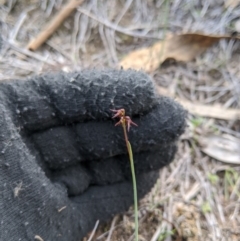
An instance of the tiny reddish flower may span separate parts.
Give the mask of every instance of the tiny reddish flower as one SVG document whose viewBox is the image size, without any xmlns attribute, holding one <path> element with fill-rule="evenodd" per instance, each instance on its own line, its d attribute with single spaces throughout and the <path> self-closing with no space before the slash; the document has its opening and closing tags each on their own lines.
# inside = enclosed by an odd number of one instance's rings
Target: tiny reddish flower
<svg viewBox="0 0 240 241">
<path fill-rule="evenodd" d="M 121 109 L 117 110 L 110 110 L 116 113 L 112 118 L 120 117 L 119 118 L 121 119 L 114 125 L 116 126 L 121 125 L 119 124 L 126 125 L 129 132 L 130 129 L 130 126 L 133 125 L 137 126 L 137 124 L 133 122 L 129 116 L 125 116 L 125 111 L 124 109 Z"/>
<path fill-rule="evenodd" d="M 121 117 L 119 121 L 114 125 L 117 126 L 121 124 L 124 124 L 124 117 Z"/>
<path fill-rule="evenodd" d="M 122 109 L 117 110 L 111 109 L 110 110 L 116 113 L 112 118 L 120 117 L 120 118 L 124 116 L 125 116 L 125 111 L 126 110 Z"/>
<path fill-rule="evenodd" d="M 131 124 L 135 126 L 139 126 L 137 124 L 133 122 L 129 116 L 125 116 L 125 119 L 127 126 L 129 132 Z"/>
</svg>

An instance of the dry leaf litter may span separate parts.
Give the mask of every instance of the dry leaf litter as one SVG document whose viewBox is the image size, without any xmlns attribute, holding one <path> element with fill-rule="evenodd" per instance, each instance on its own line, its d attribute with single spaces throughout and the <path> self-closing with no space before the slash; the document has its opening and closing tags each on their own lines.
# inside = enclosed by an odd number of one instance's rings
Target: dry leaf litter
<svg viewBox="0 0 240 241">
<path fill-rule="evenodd" d="M 159 41 L 172 36 L 200 33 L 207 36 L 234 36 L 235 38 L 216 41 L 195 54 L 194 47 L 201 45 L 198 41 L 183 45 L 177 44 L 178 58 L 174 55 L 160 55 L 156 66 L 148 71 L 161 89 L 164 93 L 180 100 L 198 104 L 224 111 L 232 110 L 239 111 L 240 103 L 240 43 L 236 39 L 239 35 L 238 21 L 240 14 L 240 7 L 238 1 L 211 0 L 207 1 L 179 0 L 146 0 L 86 1 L 71 15 L 39 50 L 32 52 L 26 49 L 27 45 L 63 6 L 68 1 L 62 0 L 45 0 L 41 1 L 31 0 L 1 0 L 0 5 L 0 30 L 3 40 L 0 59 L 0 80 L 22 78 L 47 71 L 64 71 L 79 70 L 89 67 L 118 67 L 122 60 L 138 49 L 150 48 Z M 230 117 L 207 115 L 201 110 L 197 112 L 189 108 L 188 128 L 181 140 L 174 162 L 160 171 L 160 178 L 151 192 L 140 203 L 140 240 L 154 241 L 159 240 L 173 241 L 218 240 L 240 240 L 240 218 L 239 213 L 240 203 L 239 184 L 240 186 L 239 163 L 231 164 L 228 160 L 233 155 L 239 158 L 239 151 L 230 151 L 226 146 L 235 147 L 239 145 L 240 133 L 240 122 L 236 113 Z M 116 217 L 106 225 L 96 226 L 96 230 L 83 240 L 133 241 L 134 225 L 133 211 L 131 207 L 127 213 Z M 229 140 L 223 149 L 217 145 L 218 150 L 227 155 L 225 159 L 212 154 L 215 147 L 209 146 L 213 137 L 220 141 Z M 171 49 L 171 45 L 163 50 Z"/>
</svg>

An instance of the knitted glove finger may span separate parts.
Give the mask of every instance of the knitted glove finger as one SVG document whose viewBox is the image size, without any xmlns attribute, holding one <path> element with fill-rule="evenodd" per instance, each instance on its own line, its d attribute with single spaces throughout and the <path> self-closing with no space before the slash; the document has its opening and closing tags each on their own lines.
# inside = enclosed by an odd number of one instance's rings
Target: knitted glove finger
<svg viewBox="0 0 240 241">
<path fill-rule="evenodd" d="M 27 80 L 20 80 L 1 83 L 1 89 L 4 93 L 9 107 L 13 114 L 18 125 L 29 131 L 35 131 L 74 122 L 81 122 L 89 120 L 111 119 L 111 113 L 110 109 L 124 107 L 129 115 L 138 115 L 149 111 L 156 103 L 156 95 L 154 85 L 149 76 L 143 73 L 132 70 L 103 70 L 99 71 L 95 70 L 84 70 L 86 71 L 71 73 L 55 73 L 32 77 Z"/>
</svg>

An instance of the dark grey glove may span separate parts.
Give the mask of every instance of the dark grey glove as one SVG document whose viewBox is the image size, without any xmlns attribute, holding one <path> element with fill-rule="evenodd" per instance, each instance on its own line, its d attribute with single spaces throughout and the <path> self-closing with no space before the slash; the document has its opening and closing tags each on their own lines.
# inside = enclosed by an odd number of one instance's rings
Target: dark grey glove
<svg viewBox="0 0 240 241">
<path fill-rule="evenodd" d="M 158 96 L 155 92 L 153 84 L 149 77 L 143 73 L 130 70 L 108 70 L 104 71 L 86 70 L 82 72 L 50 74 L 34 77 L 28 80 L 8 81 L 0 83 L 0 241 L 31 241 L 37 235 L 45 241 L 61 240 L 66 241 L 76 241 L 81 239 L 87 232 L 91 230 L 97 220 L 104 221 L 116 214 L 125 211 L 133 202 L 132 182 L 127 151 L 124 140 L 122 127 L 114 127 L 115 120 L 111 119 L 112 114 L 110 109 L 125 108 L 126 112 L 139 127 L 132 127 L 129 133 L 129 137 L 134 154 L 139 198 L 143 197 L 151 188 L 155 182 L 160 168 L 170 163 L 176 150 L 176 141 L 183 132 L 185 127 L 185 111 L 175 102 L 165 97 Z"/>
</svg>

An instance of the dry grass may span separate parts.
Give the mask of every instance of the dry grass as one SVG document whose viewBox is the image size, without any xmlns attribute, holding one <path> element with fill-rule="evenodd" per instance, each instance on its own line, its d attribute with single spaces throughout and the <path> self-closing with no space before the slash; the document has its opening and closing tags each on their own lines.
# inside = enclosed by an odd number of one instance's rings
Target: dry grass
<svg viewBox="0 0 240 241">
<path fill-rule="evenodd" d="M 21 1 L 9 0 L 0 9 L 0 29 L 4 42 L 0 58 L 0 80 L 20 78 L 50 70 L 80 70 L 87 67 L 117 66 L 121 56 L 138 47 L 149 45 L 157 39 L 163 38 L 167 31 L 175 32 L 202 31 L 206 33 L 224 33 L 234 31 L 234 23 L 240 15 L 240 7 L 224 9 L 223 1 L 218 0 L 206 1 L 181 0 L 163 1 L 157 0 L 97 1 L 93 0 L 83 5 L 73 14 L 44 46 L 37 52 L 29 52 L 24 48 L 28 42 L 61 6 L 66 1 L 56 0 L 46 0 L 42 1 L 28 0 Z M 190 241 L 201 240 L 240 240 L 240 220 L 239 216 L 240 200 L 239 186 L 240 182 L 239 167 L 220 162 L 204 154 L 199 143 L 204 136 L 215 133 L 219 135 L 227 134 L 240 138 L 240 122 L 235 120 L 225 121 L 197 117 L 189 114 L 189 126 L 179 145 L 179 150 L 174 162 L 169 166 L 161 170 L 160 178 L 150 194 L 141 202 L 140 211 L 140 234 L 141 240 L 161 241 L 184 240 Z M 240 50 L 238 42 L 223 40 L 191 63 L 172 63 L 166 62 L 152 75 L 158 84 L 167 88 L 181 98 L 206 104 L 222 104 L 226 107 L 240 108 Z M 133 240 L 134 225 L 133 213 L 131 209 L 125 215 L 116 217 L 108 226 L 98 228 L 94 240 Z"/>
</svg>

